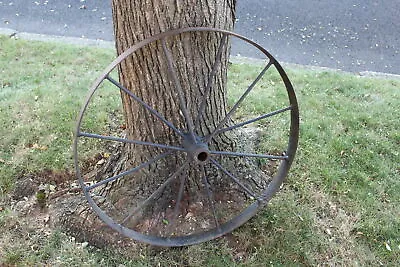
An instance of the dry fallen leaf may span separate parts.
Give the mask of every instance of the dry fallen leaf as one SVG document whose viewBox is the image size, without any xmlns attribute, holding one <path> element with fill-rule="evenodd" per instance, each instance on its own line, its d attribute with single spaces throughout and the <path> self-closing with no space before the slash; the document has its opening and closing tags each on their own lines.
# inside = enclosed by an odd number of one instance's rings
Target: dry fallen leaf
<svg viewBox="0 0 400 267">
<path fill-rule="evenodd" d="M 194 214 L 190 212 L 188 212 L 185 217 L 185 219 L 189 220 L 193 218 Z"/>
<path fill-rule="evenodd" d="M 386 242 L 384 242 L 385 246 L 388 251 L 392 251 L 392 250 L 388 243 Z"/>
<path fill-rule="evenodd" d="M 104 158 L 103 158 L 96 163 L 97 165 L 101 165 L 105 163 L 106 162 Z"/>
<path fill-rule="evenodd" d="M 46 215 L 48 216 L 45 216 L 43 220 L 44 224 L 48 224 L 48 223 L 50 220 L 50 215 Z"/>
<path fill-rule="evenodd" d="M 31 145 L 28 145 L 28 147 L 32 148 L 32 149 L 44 151 L 48 149 L 48 147 L 44 145 L 42 146 L 36 143 L 35 143 Z"/>
<path fill-rule="evenodd" d="M 327 234 L 331 236 L 332 234 L 332 233 L 328 227 L 326 230 L 325 230 Z"/>
</svg>

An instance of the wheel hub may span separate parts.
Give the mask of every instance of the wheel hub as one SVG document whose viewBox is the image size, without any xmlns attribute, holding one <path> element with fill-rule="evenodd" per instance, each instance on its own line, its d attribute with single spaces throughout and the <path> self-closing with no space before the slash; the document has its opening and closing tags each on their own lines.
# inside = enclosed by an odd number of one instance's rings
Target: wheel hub
<svg viewBox="0 0 400 267">
<path fill-rule="evenodd" d="M 184 146 L 186 152 L 193 162 L 200 164 L 204 164 L 208 162 L 210 158 L 210 152 L 206 143 L 202 142 L 201 141 L 200 137 L 196 136 L 193 138 L 190 134 L 186 134 L 183 140 L 183 148 Z"/>
</svg>

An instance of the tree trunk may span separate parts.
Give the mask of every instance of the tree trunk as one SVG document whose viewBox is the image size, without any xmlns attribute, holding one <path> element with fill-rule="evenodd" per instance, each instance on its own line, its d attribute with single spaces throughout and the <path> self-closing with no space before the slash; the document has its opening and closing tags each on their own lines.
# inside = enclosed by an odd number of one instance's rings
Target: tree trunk
<svg viewBox="0 0 400 267">
<path fill-rule="evenodd" d="M 152 244 L 175 245 L 191 244 L 220 236 L 237 227 L 247 220 L 272 196 L 286 175 L 290 161 L 279 161 L 289 159 L 297 145 L 297 136 L 292 136 L 292 131 L 297 131 L 296 119 L 297 103 L 289 82 L 278 63 L 271 57 L 269 62 L 232 107 L 227 105 L 227 75 L 230 46 L 228 35 L 214 30 L 206 31 L 204 27 L 233 30 L 235 0 L 182 0 L 168 1 L 146 0 L 140 1 L 112 0 L 113 14 L 117 53 L 125 56 L 118 58 L 118 79 L 113 72 L 100 81 L 109 81 L 120 89 L 127 138 L 98 137 L 114 143 L 108 147 L 104 146 L 110 156 L 102 156 L 101 161 L 88 161 L 89 167 L 80 168 L 86 183 L 96 182 L 90 185 L 85 185 L 84 192 L 92 210 L 87 206 L 83 196 L 68 197 L 56 203 L 53 216 L 55 224 L 83 240 L 87 240 L 100 246 L 110 244 L 124 247 L 131 242 L 121 238 L 120 234 Z M 247 95 L 272 64 L 279 71 L 287 90 L 291 106 L 250 119 L 234 124 L 231 117 Z M 270 155 L 257 153 L 258 129 L 249 125 L 291 109 L 289 152 L 277 157 L 278 149 Z M 176 30 L 189 27 L 203 27 L 201 31 L 186 30 L 180 33 Z M 124 52 L 133 46 L 137 48 L 128 57 Z M 262 159 L 272 159 L 261 171 Z M 154 36 L 174 29 L 174 35 L 163 34 Z M 151 37 L 152 42 L 140 42 Z M 137 43 L 145 44 L 138 49 Z"/>
<path fill-rule="evenodd" d="M 135 1 L 127 0 L 113 0 L 113 18 L 117 52 L 121 54 L 131 46 L 153 35 L 173 29 L 204 26 L 229 30 L 233 30 L 235 0 L 193 0 L 189 1 L 177 0 L 162 1 L 154 0 Z M 123 61 L 119 67 L 119 80 L 122 85 L 157 111 L 175 126 L 187 134 L 187 127 L 179 100 L 179 93 L 170 75 L 162 42 L 158 41 L 140 49 Z M 165 39 L 165 45 L 173 60 L 173 68 L 176 72 L 179 83 L 183 90 L 184 98 L 190 119 L 194 120 L 198 112 L 201 98 L 204 92 L 222 40 L 222 34 L 217 33 L 200 32 L 196 33 L 186 33 Z M 163 161 L 159 161 L 135 176 L 122 178 L 107 188 L 107 197 L 113 200 L 113 205 L 123 214 L 134 207 L 136 202 L 149 196 L 173 170 L 182 165 L 187 155 L 181 153 L 174 153 Z M 177 146 L 182 146 L 182 138 L 128 95 L 121 93 L 125 118 L 127 136 L 131 139 Z M 201 137 L 209 134 L 226 115 L 226 91 L 227 67 L 230 47 L 228 43 L 223 46 L 221 62 L 215 77 L 206 106 L 206 116 L 201 116 L 196 134 Z M 125 148 L 125 169 L 136 166 L 151 159 L 164 152 L 165 150 L 136 145 L 130 145 Z M 210 146 L 219 150 L 235 147 L 234 137 L 221 133 Z M 201 180 L 197 171 L 183 173 L 191 179 L 186 180 L 186 191 L 199 191 Z M 179 178 L 174 187 L 163 193 L 164 203 L 172 201 L 179 187 Z"/>
<path fill-rule="evenodd" d="M 186 161 L 188 154 L 178 151 L 130 175 L 126 175 L 90 191 L 92 198 L 101 209 L 117 223 L 141 233 L 167 237 L 191 235 L 197 231 L 207 231 L 229 220 L 245 207 L 248 196 L 245 191 L 222 173 L 221 169 L 217 171 L 211 168 L 212 164 L 204 165 L 204 170 L 200 165 L 192 164 L 182 173 L 176 172 Z M 211 133 L 226 116 L 227 108 L 227 73 L 230 48 L 229 39 L 216 32 L 193 32 L 166 37 L 141 48 L 125 59 L 118 67 L 119 83 L 160 114 L 186 135 L 188 135 L 188 126 L 185 117 L 196 122 L 194 137 L 204 137 Z M 227 30 L 233 30 L 236 0 L 170 0 L 166 1 L 150 0 L 135 1 L 129 0 L 112 0 L 116 48 L 119 55 L 135 44 L 156 34 L 174 29 L 190 27 L 209 27 Z M 125 249 L 129 242 L 104 224 L 94 212 L 90 210 L 82 196 L 75 196 L 59 201 L 56 205 L 55 224 L 82 240 L 86 240 L 99 246 L 110 245 L 121 246 Z M 128 139 L 181 147 L 187 145 L 187 139 L 183 138 L 121 89 L 121 97 Z M 98 164 L 84 175 L 88 181 L 100 180 L 117 175 L 152 159 L 169 150 L 147 146 L 130 144 L 115 146 L 108 161 L 99 169 Z M 243 169 L 253 172 L 255 165 L 250 165 L 240 159 L 230 160 L 215 156 L 216 160 L 228 169 L 235 171 L 238 176 L 243 176 L 243 183 L 255 193 L 256 187 L 265 188 L 265 184 L 260 185 L 260 173 L 250 176 Z M 236 134 L 244 134 L 236 131 L 229 131 L 216 135 L 208 145 L 210 150 L 233 151 L 246 144 L 242 139 L 252 139 L 245 136 L 236 144 Z M 205 107 L 205 112 L 198 116 L 203 95 L 206 90 L 214 66 L 217 66 Z M 161 186 L 173 173 L 177 174 L 174 180 L 166 187 Z M 171 73 L 171 68 L 176 72 L 177 83 Z M 188 114 L 183 114 L 182 101 Z M 170 62 L 172 66 L 168 66 L 168 57 L 172 58 Z M 221 61 L 216 64 L 218 57 Z"/>
</svg>

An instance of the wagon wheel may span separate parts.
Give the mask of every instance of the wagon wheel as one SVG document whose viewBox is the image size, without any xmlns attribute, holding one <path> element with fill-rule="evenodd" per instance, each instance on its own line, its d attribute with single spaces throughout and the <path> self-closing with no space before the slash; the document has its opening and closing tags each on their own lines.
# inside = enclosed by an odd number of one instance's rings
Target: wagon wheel
<svg viewBox="0 0 400 267">
<path fill-rule="evenodd" d="M 74 143 L 74 152 L 76 173 L 85 196 L 89 204 L 103 222 L 118 232 L 133 239 L 153 245 L 166 246 L 184 246 L 199 243 L 219 237 L 234 230 L 254 216 L 259 209 L 266 205 L 280 187 L 289 170 L 294 158 L 298 143 L 299 121 L 298 106 L 294 90 L 284 70 L 272 55 L 259 45 L 243 36 L 228 31 L 211 28 L 196 27 L 174 30 L 156 35 L 138 43 L 127 50 L 112 62 L 94 84 L 91 89 L 78 117 Z M 85 132 L 81 127 L 89 105 L 102 83 L 111 83 L 117 93 L 125 94 L 144 108 L 148 113 L 182 137 L 181 145 L 163 144 Z M 178 99 L 186 124 L 184 129 L 174 125 L 159 112 L 111 77 L 110 73 L 136 51 L 151 44 L 157 44 L 163 50 L 168 69 L 168 75 L 178 94 Z M 232 38 L 246 43 L 260 52 L 267 58 L 262 70 L 238 98 L 226 111 L 226 115 L 209 134 L 202 136 L 197 130 L 199 116 L 207 112 L 206 103 L 213 86 L 211 81 L 216 74 L 221 58 L 222 47 Z M 198 32 L 218 33 L 221 39 L 215 61 L 211 69 L 210 77 L 199 106 L 198 116 L 191 118 L 186 107 L 185 98 L 174 69 L 173 58 L 166 45 L 166 39 L 184 34 L 193 34 Z M 80 166 L 78 147 L 81 139 L 96 139 L 102 142 L 112 142 L 152 147 L 163 150 L 164 152 L 140 164 L 111 177 L 103 177 L 93 184 L 86 184 Z M 95 191 L 102 187 L 123 179 L 151 166 L 175 153 L 180 154 L 184 161 L 165 177 L 160 185 L 143 200 L 131 207 L 122 217 L 116 218 L 102 208 L 95 198 Z M 253 153 L 230 151 L 216 151 L 210 145 L 213 139 L 220 134 L 240 130 L 267 120 L 273 120 L 281 115 L 287 116 L 286 125 L 281 126 L 288 131 L 281 138 L 285 146 L 273 147 L 266 152 Z M 269 111 L 255 115 L 251 118 L 246 118 L 239 122 L 232 122 L 238 109 L 267 72 L 273 67 L 282 85 L 286 104 L 277 108 L 266 107 Z M 224 159 L 233 157 L 246 160 L 273 161 L 275 168 L 271 177 L 265 179 L 265 185 L 254 191 L 248 184 L 246 179 L 238 172 L 225 165 Z M 158 194 L 173 184 L 177 184 L 176 197 L 169 207 L 171 215 L 166 219 L 161 216 L 156 223 L 158 226 L 148 226 L 147 230 L 136 225 L 131 227 L 127 222 L 138 215 L 145 207 L 154 205 Z M 203 211 L 196 221 L 195 214 L 181 213 L 180 205 L 184 198 L 187 175 L 193 175 L 200 172 L 203 198 L 202 207 Z M 240 209 L 233 209 L 228 203 L 234 202 L 236 198 L 218 200 L 218 194 L 222 193 L 217 184 L 217 179 L 231 182 L 236 191 L 247 197 L 241 204 Z M 208 222 L 206 226 L 199 226 L 192 231 L 176 232 L 179 227 L 183 228 L 189 222 Z M 225 210 L 229 210 L 231 214 L 225 216 L 221 213 Z M 218 176 L 213 180 L 210 176 L 211 172 Z M 171 230 L 172 223 L 179 225 Z M 249 168 L 251 173 L 255 168 Z"/>
</svg>

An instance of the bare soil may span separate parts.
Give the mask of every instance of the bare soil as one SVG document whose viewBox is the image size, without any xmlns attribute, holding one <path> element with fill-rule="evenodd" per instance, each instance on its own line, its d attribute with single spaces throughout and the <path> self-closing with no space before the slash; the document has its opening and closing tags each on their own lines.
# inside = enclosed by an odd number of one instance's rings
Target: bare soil
<svg viewBox="0 0 400 267">
<path fill-rule="evenodd" d="M 135 242 L 122 236 L 103 223 L 91 210 L 76 180 L 75 174 L 70 169 L 59 172 L 45 170 L 39 173 L 24 175 L 18 178 L 14 190 L 10 196 L 4 203 L 0 203 L 0 209 L 10 209 L 19 225 L 27 231 L 39 234 L 48 235 L 57 229 L 61 229 L 79 242 L 87 242 L 99 248 L 113 247 L 119 250 L 123 248 L 126 253 L 137 246 Z M 175 212 L 176 198 L 171 199 L 166 203 L 162 203 L 163 209 L 149 209 L 156 212 L 143 212 L 134 218 L 128 220 L 123 224 L 127 227 L 146 234 L 155 234 L 163 236 L 171 236 L 188 235 L 213 229 L 239 214 L 253 199 L 243 192 L 239 185 L 232 182 L 228 182 L 219 174 L 208 170 L 214 208 L 216 213 L 215 218 L 212 212 L 212 206 L 207 195 L 204 185 L 200 186 L 199 191 L 194 194 L 186 188 L 179 206 L 179 213 Z M 264 189 L 279 162 L 272 161 L 259 165 L 243 161 L 227 161 L 223 164 L 233 164 L 227 168 L 237 170 L 235 174 L 241 176 L 243 184 L 257 193 Z M 83 163 L 82 171 L 87 182 L 95 182 L 102 179 L 104 172 L 110 172 L 114 159 L 112 153 L 101 153 Z M 110 214 L 120 214 L 122 210 L 117 210 L 113 202 L 101 196 L 102 187 L 95 191 L 100 194 L 95 199 L 98 205 Z M 255 144 L 257 132 L 249 128 L 245 135 L 252 138 L 242 138 L 247 141 L 242 143 L 241 149 L 249 148 Z M 177 181 L 173 186 L 176 193 L 179 189 L 179 184 Z M 44 192 L 44 197 L 38 194 Z M 138 204 L 144 198 L 138 199 Z M 257 182 L 263 180 L 263 184 Z"/>
</svg>

